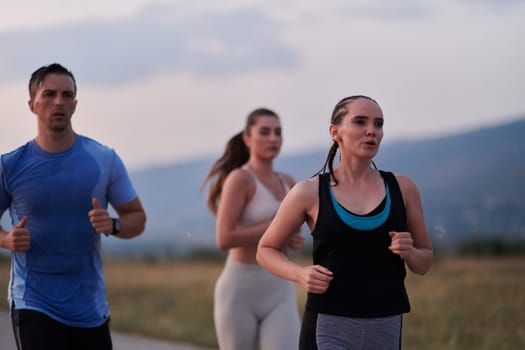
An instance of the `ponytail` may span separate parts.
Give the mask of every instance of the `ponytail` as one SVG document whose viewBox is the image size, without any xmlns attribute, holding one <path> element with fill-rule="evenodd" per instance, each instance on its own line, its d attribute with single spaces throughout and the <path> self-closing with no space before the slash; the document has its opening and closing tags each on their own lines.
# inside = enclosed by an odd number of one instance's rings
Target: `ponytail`
<svg viewBox="0 0 525 350">
<path fill-rule="evenodd" d="M 227 143 L 221 157 L 213 164 L 201 185 L 201 191 L 209 181 L 210 185 L 207 197 L 207 204 L 209 209 L 215 214 L 217 211 L 217 206 L 224 182 L 228 174 L 248 161 L 249 157 L 249 150 L 243 140 L 243 130 L 233 136 Z"/>
<path fill-rule="evenodd" d="M 338 143 L 335 141 L 333 141 L 324 164 L 322 167 L 314 176 L 321 174 L 326 173 L 327 167 L 329 173 L 333 179 L 336 185 L 337 185 L 337 180 L 333 174 L 333 164 L 338 148 Z"/>
</svg>

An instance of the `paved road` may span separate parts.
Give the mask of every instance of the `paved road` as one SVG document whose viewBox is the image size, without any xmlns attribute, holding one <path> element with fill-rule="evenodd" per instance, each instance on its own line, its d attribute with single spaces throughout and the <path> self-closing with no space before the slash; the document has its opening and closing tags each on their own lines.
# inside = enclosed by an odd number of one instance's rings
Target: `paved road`
<svg viewBox="0 0 525 350">
<path fill-rule="evenodd" d="M 179 344 L 168 342 L 155 340 L 139 336 L 124 334 L 112 331 L 113 346 L 114 350 L 211 350 L 187 344 Z M 12 332 L 12 325 L 8 313 L 4 312 L 0 312 L 0 350 L 16 350 L 16 346 Z"/>
</svg>

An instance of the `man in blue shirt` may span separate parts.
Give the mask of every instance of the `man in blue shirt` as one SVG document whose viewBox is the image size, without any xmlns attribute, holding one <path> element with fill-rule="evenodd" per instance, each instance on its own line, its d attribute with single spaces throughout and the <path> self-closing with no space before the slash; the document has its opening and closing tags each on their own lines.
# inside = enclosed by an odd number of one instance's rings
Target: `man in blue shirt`
<svg viewBox="0 0 525 350">
<path fill-rule="evenodd" d="M 12 252 L 10 281 L 8 294 L 15 337 L 19 350 L 52 349 L 112 349 L 109 322 L 110 313 L 106 298 L 102 261 L 100 253 L 101 234 L 124 238 L 132 238 L 142 233 L 145 227 L 146 215 L 122 161 L 115 151 L 89 138 L 75 133 L 70 122 L 77 104 L 76 96 L 77 90 L 75 78 L 71 72 L 59 64 L 54 63 L 40 68 L 32 74 L 29 84 L 29 108 L 37 116 L 37 134 L 35 138 L 12 152 L 2 155 L 0 159 L 0 217 L 8 209 L 14 226 L 9 232 L 0 227 L 0 246 Z M 106 209 L 110 203 L 119 217 L 112 218 Z"/>
</svg>

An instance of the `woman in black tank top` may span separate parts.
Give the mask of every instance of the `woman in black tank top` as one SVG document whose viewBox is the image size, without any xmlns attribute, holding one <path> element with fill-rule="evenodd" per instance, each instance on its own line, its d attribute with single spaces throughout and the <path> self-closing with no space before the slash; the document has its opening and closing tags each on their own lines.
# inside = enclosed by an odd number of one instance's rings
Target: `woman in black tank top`
<svg viewBox="0 0 525 350">
<path fill-rule="evenodd" d="M 333 141 L 326 162 L 317 177 L 298 183 L 286 196 L 277 214 L 259 243 L 257 257 L 259 264 L 279 277 L 301 284 L 308 291 L 299 349 L 330 349 L 336 346 L 351 349 L 401 349 L 401 314 L 411 311 L 404 281 L 406 274 L 405 265 L 413 272 L 422 275 L 429 270 L 433 258 L 432 245 L 426 227 L 418 187 L 411 178 L 377 170 L 372 160 L 377 153 L 383 136 L 383 113 L 377 102 L 368 97 L 359 95 L 345 98 L 338 102 L 333 111 L 329 131 Z M 288 240 L 305 221 L 309 226 L 313 239 L 313 265 L 302 266 L 288 260 L 282 252 Z M 333 163 L 339 149 L 339 163 L 335 169 Z"/>
</svg>

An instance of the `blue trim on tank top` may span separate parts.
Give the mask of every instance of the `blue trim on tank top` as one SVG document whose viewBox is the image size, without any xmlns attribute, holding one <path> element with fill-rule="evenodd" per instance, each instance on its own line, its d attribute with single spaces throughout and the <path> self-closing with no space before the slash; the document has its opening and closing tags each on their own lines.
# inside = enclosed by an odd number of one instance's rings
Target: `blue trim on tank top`
<svg viewBox="0 0 525 350">
<path fill-rule="evenodd" d="M 331 189 L 330 185 L 328 186 L 330 195 L 335 209 L 337 214 L 342 221 L 347 225 L 355 229 L 363 231 L 368 231 L 373 230 L 379 227 L 385 223 L 388 218 L 390 211 L 391 200 L 388 185 L 389 184 L 385 184 L 386 196 L 386 202 L 384 207 L 382 211 L 378 214 L 369 216 L 357 215 L 353 214 L 340 205 L 337 201 Z"/>
</svg>

